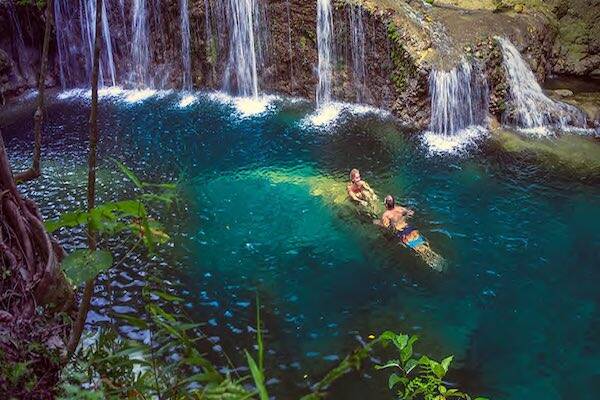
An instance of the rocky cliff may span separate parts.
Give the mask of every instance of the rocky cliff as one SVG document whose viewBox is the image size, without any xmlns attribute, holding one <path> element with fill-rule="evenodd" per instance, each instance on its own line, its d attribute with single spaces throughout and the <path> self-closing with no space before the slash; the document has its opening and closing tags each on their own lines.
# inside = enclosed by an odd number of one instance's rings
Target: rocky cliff
<svg viewBox="0 0 600 400">
<path fill-rule="evenodd" d="M 431 69 L 450 69 L 466 58 L 485 66 L 492 91 L 491 109 L 494 114 L 501 112 L 505 82 L 493 38 L 497 36 L 509 37 L 522 52 L 540 80 L 553 73 L 587 74 L 598 73 L 600 44 L 597 20 L 600 7 L 597 0 L 553 0 L 548 4 L 535 0 L 516 2 L 509 0 L 433 0 L 334 0 L 334 99 L 364 102 L 391 110 L 408 122 L 420 127 L 427 126 L 429 113 L 428 78 Z M 255 15 L 256 44 L 260 89 L 264 92 L 277 92 L 314 99 L 317 81 L 316 70 L 317 58 L 316 1 L 296 0 L 258 0 Z M 8 0 L 0 0 L 0 94 L 13 96 L 34 85 L 43 32 L 44 15 L 34 6 L 19 6 Z M 229 58 L 227 9 L 225 0 L 189 0 L 191 35 L 192 79 L 195 88 L 222 88 Z M 180 0 L 147 0 L 152 85 L 156 87 L 180 87 L 182 78 Z M 117 83 L 131 86 L 132 7 L 134 0 L 106 0 Z M 64 22 L 54 28 L 51 50 L 51 67 L 47 85 L 58 86 L 62 79 L 56 36 L 58 31 L 67 29 Z M 70 41 L 73 52 L 69 67 L 86 71 L 85 39 Z M 363 42 L 361 60 L 364 64 L 364 77 L 356 80 L 356 32 L 361 35 Z M 70 30 L 81 29 L 80 13 L 75 9 L 70 12 Z M 67 82 L 67 86 L 85 85 L 85 72 L 78 78 Z M 53 0 L 66 7 L 74 7 L 63 0 Z M 360 15 L 360 28 L 358 32 L 356 15 Z"/>
</svg>

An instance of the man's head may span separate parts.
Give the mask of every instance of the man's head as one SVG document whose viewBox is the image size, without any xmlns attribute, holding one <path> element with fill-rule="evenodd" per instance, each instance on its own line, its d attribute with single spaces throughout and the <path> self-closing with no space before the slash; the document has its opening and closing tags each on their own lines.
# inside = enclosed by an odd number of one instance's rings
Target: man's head
<svg viewBox="0 0 600 400">
<path fill-rule="evenodd" d="M 394 209 L 395 205 L 395 200 L 393 196 L 389 195 L 385 197 L 384 202 L 386 209 L 390 210 Z"/>
<path fill-rule="evenodd" d="M 360 173 L 358 169 L 352 169 L 350 172 L 350 180 L 355 183 L 360 181 L 361 180 Z"/>
</svg>

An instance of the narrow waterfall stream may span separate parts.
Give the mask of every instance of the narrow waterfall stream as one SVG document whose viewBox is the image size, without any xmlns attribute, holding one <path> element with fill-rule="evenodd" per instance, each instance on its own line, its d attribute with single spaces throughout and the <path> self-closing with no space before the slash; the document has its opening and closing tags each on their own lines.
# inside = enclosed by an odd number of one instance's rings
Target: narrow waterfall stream
<svg viewBox="0 0 600 400">
<path fill-rule="evenodd" d="M 96 5 L 94 0 L 81 0 L 75 3 L 64 0 L 56 0 L 54 4 L 54 15 L 56 30 L 56 40 L 60 80 L 62 89 L 83 84 L 88 84 L 91 76 L 94 44 Z M 101 86 L 117 84 L 117 72 L 114 59 L 111 32 L 111 28 L 106 5 L 103 1 L 101 18 L 102 44 L 99 81 Z"/>
<path fill-rule="evenodd" d="M 469 142 L 483 131 L 486 120 L 489 101 L 487 83 L 481 73 L 474 73 L 472 64 L 464 60 L 461 64 L 449 71 L 432 70 L 429 77 L 429 88 L 431 99 L 431 118 L 428 133 L 425 137 L 430 147 L 442 151 L 450 151 L 463 146 Z"/>
<path fill-rule="evenodd" d="M 182 86 L 184 90 L 191 90 L 192 86 L 191 69 L 190 44 L 190 27 L 189 23 L 188 0 L 181 0 L 180 3 L 181 28 L 182 42 L 182 63 L 183 69 Z"/>
<path fill-rule="evenodd" d="M 146 4 L 146 0 L 133 0 L 132 41 L 131 47 L 132 49 L 132 63 L 131 80 L 139 86 L 147 86 L 151 85 L 149 76 L 150 54 L 150 49 L 148 25 L 148 18 Z"/>
<path fill-rule="evenodd" d="M 349 5 L 350 27 L 353 77 L 356 94 L 356 100 L 360 103 L 364 101 L 365 97 L 366 74 L 365 65 L 365 36 L 363 18 L 363 9 L 361 5 L 354 5 Z"/>
<path fill-rule="evenodd" d="M 333 22 L 332 12 L 330 0 L 317 0 L 317 31 L 318 53 L 318 85 L 316 94 L 317 108 L 323 105 L 331 102 L 332 98 L 331 92 L 332 80 L 332 44 Z"/>
<path fill-rule="evenodd" d="M 510 87 L 510 100 L 512 108 L 504 114 L 503 119 L 506 124 L 516 124 L 523 132 L 539 135 L 549 135 L 553 129 L 564 130 L 582 129 L 586 127 L 586 115 L 575 107 L 564 103 L 553 100 L 544 94 L 531 69 L 523 59 L 515 46 L 506 38 L 496 37 L 501 46 L 503 53 L 503 64 L 508 76 L 508 80 Z"/>
<path fill-rule="evenodd" d="M 9 0 L 7 3 L 7 8 L 14 31 L 16 34 L 13 41 L 13 51 L 16 55 L 17 65 L 20 72 L 22 76 L 27 76 L 31 71 L 31 67 L 24 58 L 26 49 L 23 36 L 23 32 L 14 6 L 13 0 Z"/>
<path fill-rule="evenodd" d="M 225 89 L 231 93 L 240 96 L 257 98 L 259 93 L 258 85 L 257 64 L 257 59 L 255 46 L 254 23 L 255 0 L 229 0 L 228 17 L 230 32 L 230 48 L 228 70 L 225 76 Z"/>
</svg>

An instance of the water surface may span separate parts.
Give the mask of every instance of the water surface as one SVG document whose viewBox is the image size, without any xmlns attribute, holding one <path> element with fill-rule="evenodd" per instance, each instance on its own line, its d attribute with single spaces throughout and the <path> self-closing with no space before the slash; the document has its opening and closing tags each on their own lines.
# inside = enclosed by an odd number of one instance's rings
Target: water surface
<svg viewBox="0 0 600 400">
<path fill-rule="evenodd" d="M 559 167 L 526 154 L 506 152 L 500 144 L 489 138 L 463 155 L 431 155 L 416 133 L 403 129 L 401 122 L 375 113 L 345 111 L 335 123 L 321 127 L 310 126 L 311 105 L 292 100 L 273 100 L 263 115 L 243 116 L 230 104 L 208 95 L 194 95 L 195 102 L 178 93 L 166 92 L 143 96 L 103 98 L 101 107 L 100 198 L 124 197 L 131 191 L 108 157 L 120 158 L 146 180 L 163 181 L 184 177 L 183 205 L 160 215 L 176 242 L 162 250 L 158 257 L 134 256 L 98 285 L 90 324 L 110 324 L 110 313 L 132 313 L 142 309 L 139 293 L 149 272 L 163 277 L 166 287 L 186 298 L 185 314 L 206 324 L 203 346 L 217 364 L 227 365 L 225 354 L 241 365 L 237 349 L 252 348 L 255 320 L 254 298 L 257 291 L 264 306 L 270 391 L 279 398 L 295 398 L 366 337 L 388 329 L 421 335 L 420 348 L 436 357 L 456 354 L 456 370 L 450 378 L 466 389 L 497 399 L 594 399 L 599 388 L 599 267 L 600 170 Z M 45 177 L 22 188 L 27 195 L 38 201 L 46 218 L 84 205 L 88 99 L 65 96 L 49 105 L 44 152 Z M 394 243 L 384 239 L 366 218 L 359 217 L 339 196 L 349 170 L 355 166 L 382 197 L 391 192 L 416 211 L 414 222 L 449 264 L 442 274 L 430 270 L 418 259 Z M 31 106 L 21 105 L 4 112 L 0 121 L 14 165 L 24 166 L 31 154 Z M 384 376 L 375 373 L 369 363 L 362 373 L 351 376 L 333 388 L 332 398 L 390 398 Z M 60 233 L 68 250 L 83 243 L 82 232 Z M 135 335 L 134 330 L 121 326 L 121 333 Z M 121 253 L 126 244 L 113 243 Z"/>
</svg>

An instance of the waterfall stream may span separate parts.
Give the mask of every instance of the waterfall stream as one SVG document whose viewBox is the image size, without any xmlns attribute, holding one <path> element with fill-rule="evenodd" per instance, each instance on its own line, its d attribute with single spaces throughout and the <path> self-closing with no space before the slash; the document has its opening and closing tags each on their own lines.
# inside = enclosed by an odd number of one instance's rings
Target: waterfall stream
<svg viewBox="0 0 600 400">
<path fill-rule="evenodd" d="M 357 102 L 363 102 L 365 98 L 365 86 L 366 82 L 365 63 L 365 37 L 363 21 L 363 9 L 361 5 L 349 5 L 352 59 L 353 77 L 356 94 Z"/>
<path fill-rule="evenodd" d="M 57 51 L 59 59 L 59 69 L 61 85 L 63 89 L 74 85 L 89 84 L 92 69 L 94 45 L 96 5 L 94 0 L 80 0 L 76 2 L 65 0 L 54 0 L 54 14 L 56 30 Z M 115 85 L 117 81 L 117 74 L 114 59 L 110 24 L 106 5 L 103 1 L 101 13 L 102 42 L 100 60 L 99 82 L 101 86 L 110 85 Z"/>
<path fill-rule="evenodd" d="M 228 17 L 230 32 L 229 62 L 225 76 L 225 89 L 239 96 L 248 97 L 258 97 L 257 55 L 255 45 L 254 24 L 255 0 L 229 0 Z"/>
<path fill-rule="evenodd" d="M 13 46 L 13 52 L 16 56 L 17 66 L 22 76 L 25 78 L 31 74 L 31 67 L 26 59 L 26 49 L 23 34 L 13 1 L 14 0 L 9 0 L 7 3 L 7 9 L 13 29 L 17 36 L 13 38 L 12 44 Z"/>
<path fill-rule="evenodd" d="M 582 129 L 586 127 L 586 119 L 585 114 L 575 107 L 564 103 L 552 100 L 544 94 L 533 73 L 516 48 L 510 41 L 504 38 L 496 37 L 502 48 L 503 56 L 503 63 L 508 76 L 508 81 L 510 86 L 509 97 L 512 108 L 503 115 L 504 123 L 515 123 L 522 131 L 539 135 L 548 135 L 552 128 L 563 130 Z"/>
<path fill-rule="evenodd" d="M 181 26 L 182 42 L 182 54 L 183 74 L 182 85 L 184 90 L 191 90 L 192 86 L 191 69 L 190 44 L 190 28 L 189 23 L 188 0 L 181 0 L 180 5 Z"/>
<path fill-rule="evenodd" d="M 431 112 L 430 131 L 439 134 L 450 136 L 470 127 L 483 125 L 487 116 L 488 100 L 488 93 L 487 84 L 483 81 L 480 74 L 474 74 L 472 65 L 464 60 L 460 65 L 449 71 L 432 71 L 429 79 L 431 99 Z"/>
<path fill-rule="evenodd" d="M 317 31 L 318 53 L 318 85 L 316 94 L 317 108 L 323 105 L 331 102 L 332 98 L 331 94 L 332 80 L 332 44 L 333 22 L 332 12 L 330 0 L 317 0 Z"/>
<path fill-rule="evenodd" d="M 465 60 L 450 71 L 432 70 L 429 76 L 429 88 L 431 99 L 431 116 L 429 131 L 425 133 L 423 138 L 432 152 L 452 152 L 459 151 L 473 143 L 475 139 L 486 132 L 485 126 L 489 101 L 488 85 L 482 72 L 475 66 Z"/>
<path fill-rule="evenodd" d="M 132 80 L 138 85 L 143 86 L 147 86 L 151 84 L 149 77 L 150 50 L 147 9 L 146 6 L 146 0 L 133 0 L 132 41 L 131 47 L 132 49 L 132 63 L 133 61 Z"/>
</svg>

